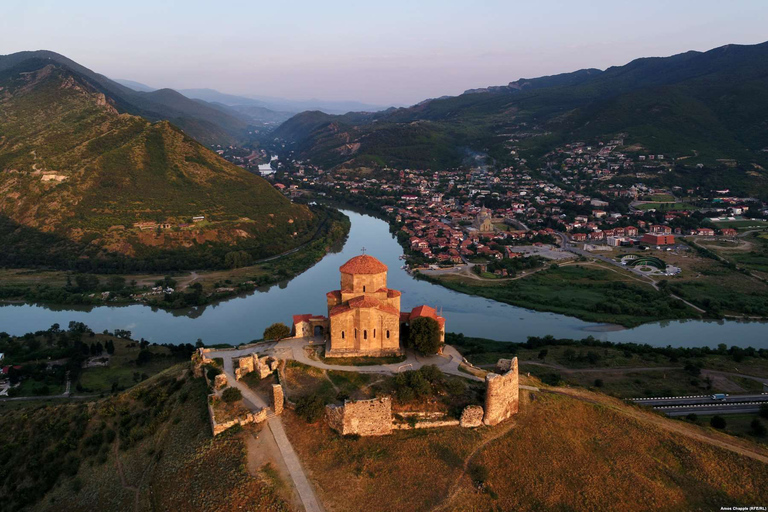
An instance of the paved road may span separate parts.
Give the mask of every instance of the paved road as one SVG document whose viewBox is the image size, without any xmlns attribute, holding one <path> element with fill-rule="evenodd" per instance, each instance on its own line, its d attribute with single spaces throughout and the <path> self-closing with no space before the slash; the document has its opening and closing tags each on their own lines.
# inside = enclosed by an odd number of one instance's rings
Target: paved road
<svg viewBox="0 0 768 512">
<path fill-rule="evenodd" d="M 768 403 L 768 394 L 762 394 L 757 393 L 753 394 L 748 394 L 728 395 L 725 400 L 714 400 L 711 395 L 696 395 L 672 397 L 648 398 L 636 398 L 630 400 L 641 405 L 658 406 L 668 406 L 711 405 L 731 405 L 743 403 L 760 402 Z"/>
<path fill-rule="evenodd" d="M 717 415 L 740 414 L 756 413 L 760 411 L 761 404 L 741 404 L 743 405 L 719 406 L 700 406 L 672 407 L 666 408 L 656 407 L 654 409 L 664 413 L 668 416 L 674 417 L 679 416 L 684 416 L 693 413 L 700 415 Z"/>
</svg>

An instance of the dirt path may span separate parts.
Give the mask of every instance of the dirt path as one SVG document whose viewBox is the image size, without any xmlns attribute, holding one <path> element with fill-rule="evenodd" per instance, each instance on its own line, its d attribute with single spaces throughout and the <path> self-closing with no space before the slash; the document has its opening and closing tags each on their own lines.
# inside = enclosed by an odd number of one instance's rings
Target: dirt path
<svg viewBox="0 0 768 512">
<path fill-rule="evenodd" d="M 457 495 L 461 488 L 461 483 L 463 479 L 467 474 L 471 463 L 475 456 L 489 444 L 505 435 L 516 426 L 515 420 L 510 420 L 496 427 L 493 435 L 484 440 L 474 448 L 472 452 L 465 458 L 462 470 L 455 480 L 442 502 L 433 508 L 432 510 L 436 512 L 444 509 L 453 499 Z"/>
<path fill-rule="evenodd" d="M 119 454 L 119 447 L 120 439 L 118 430 L 113 446 L 113 450 L 118 471 L 122 487 L 127 490 L 134 493 L 134 511 L 138 512 L 139 508 L 139 490 L 137 487 L 129 485 L 125 476 Z"/>
</svg>

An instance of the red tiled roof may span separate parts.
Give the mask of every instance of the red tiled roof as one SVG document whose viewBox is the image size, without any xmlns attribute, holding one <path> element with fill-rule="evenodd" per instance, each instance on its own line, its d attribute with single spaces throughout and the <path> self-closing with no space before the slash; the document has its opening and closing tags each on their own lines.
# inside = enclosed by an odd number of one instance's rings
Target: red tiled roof
<svg viewBox="0 0 768 512">
<path fill-rule="evenodd" d="M 337 315 L 351 310 L 349 306 L 344 304 L 335 306 L 331 309 L 328 315 L 332 317 Z"/>
<path fill-rule="evenodd" d="M 409 316 L 409 320 L 411 321 L 421 317 L 428 317 L 433 319 L 437 321 L 442 328 L 445 323 L 445 318 L 437 315 L 436 309 L 426 305 L 422 305 L 415 308 L 411 312 Z"/>
<path fill-rule="evenodd" d="M 341 291 L 339 290 L 335 290 L 333 291 L 327 292 L 326 296 L 329 298 L 333 298 L 340 299 L 341 297 Z"/>
<path fill-rule="evenodd" d="M 298 324 L 302 322 L 306 322 L 313 316 L 310 314 L 302 314 L 300 315 L 293 315 L 293 323 L 294 325 Z"/>
<path fill-rule="evenodd" d="M 377 274 L 387 272 L 388 267 L 376 258 L 368 255 L 361 255 L 352 258 L 338 269 L 343 273 L 352 274 Z"/>
</svg>

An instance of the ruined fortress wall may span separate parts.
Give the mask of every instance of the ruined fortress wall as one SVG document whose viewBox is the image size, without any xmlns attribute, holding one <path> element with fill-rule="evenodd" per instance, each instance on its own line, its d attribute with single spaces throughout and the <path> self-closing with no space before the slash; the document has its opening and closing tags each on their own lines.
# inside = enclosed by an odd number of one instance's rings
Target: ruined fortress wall
<svg viewBox="0 0 768 512">
<path fill-rule="evenodd" d="M 326 419 L 330 427 L 344 435 L 376 436 L 390 434 L 392 430 L 392 423 L 391 400 L 388 396 L 369 400 L 351 401 L 345 401 L 344 406 L 336 406 L 330 405 L 326 407 Z"/>
<path fill-rule="evenodd" d="M 515 358 L 510 361 L 510 369 L 502 375 L 490 373 L 486 376 L 486 393 L 483 423 L 490 426 L 495 425 L 507 419 L 518 412 L 519 404 L 519 389 L 518 360 Z"/>
<path fill-rule="evenodd" d="M 272 384 L 272 392 L 273 408 L 275 415 L 279 415 L 283 412 L 284 406 L 284 394 L 282 386 L 279 384 Z"/>
</svg>

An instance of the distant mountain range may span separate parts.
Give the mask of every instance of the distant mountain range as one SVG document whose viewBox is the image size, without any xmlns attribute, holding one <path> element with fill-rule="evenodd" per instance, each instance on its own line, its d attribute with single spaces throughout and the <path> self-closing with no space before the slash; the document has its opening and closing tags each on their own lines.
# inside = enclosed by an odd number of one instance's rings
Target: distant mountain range
<svg viewBox="0 0 768 512">
<path fill-rule="evenodd" d="M 213 89 L 205 88 L 195 89 L 177 89 L 178 92 L 191 99 L 202 100 L 209 103 L 216 103 L 241 110 L 245 107 L 259 107 L 280 114 L 287 114 L 286 120 L 294 114 L 309 110 L 317 110 L 329 114 L 344 114 L 350 112 L 375 112 L 391 108 L 382 106 L 353 101 L 332 101 L 315 99 L 305 100 L 294 100 L 265 96 L 241 96 L 223 93 Z M 117 79 L 114 81 L 137 91 L 149 92 L 157 90 L 149 86 L 135 81 L 121 79 Z"/>
<path fill-rule="evenodd" d="M 179 123 L 202 139 L 208 135 L 228 135 L 223 125 L 243 128 L 247 124 L 207 104 L 195 101 L 169 89 L 138 93 L 50 52 L 26 52 L 0 58 L 0 247 L 0 266 L 43 265 L 71 269 L 113 271 L 223 267 L 228 251 L 247 251 L 253 259 L 283 252 L 300 244 L 303 236 L 313 232 L 318 220 L 308 207 L 292 203 L 266 181 L 226 161 L 191 138 L 164 118 Z M 152 122 L 136 114 L 146 115 Z"/>
<path fill-rule="evenodd" d="M 507 85 L 470 90 L 459 96 L 427 100 L 411 107 L 366 114 L 329 115 L 319 111 L 303 112 L 288 120 L 269 136 L 282 138 L 298 156 L 326 166 L 382 166 L 445 168 L 460 165 L 470 155 L 482 153 L 501 164 L 513 161 L 509 150 L 514 146 L 519 153 L 533 159 L 565 142 L 609 137 L 626 133 L 626 139 L 644 150 L 676 157 L 690 156 L 686 163 L 715 163 L 717 159 L 735 159 L 741 163 L 765 165 L 768 159 L 768 43 L 748 46 L 728 45 L 705 52 L 690 52 L 663 58 L 643 58 L 604 71 L 589 69 L 552 76 L 518 80 Z"/>
</svg>

